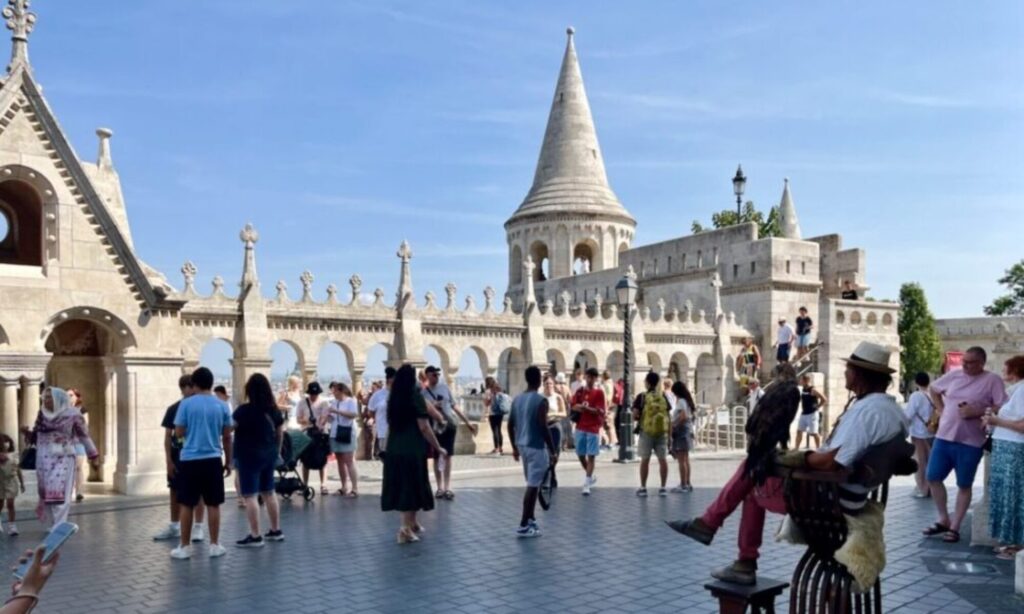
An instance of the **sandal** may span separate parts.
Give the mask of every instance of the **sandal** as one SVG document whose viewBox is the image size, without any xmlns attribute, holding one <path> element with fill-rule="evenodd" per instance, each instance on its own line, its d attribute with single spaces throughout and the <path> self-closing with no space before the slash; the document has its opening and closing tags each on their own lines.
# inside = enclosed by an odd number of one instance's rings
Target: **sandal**
<svg viewBox="0 0 1024 614">
<path fill-rule="evenodd" d="M 358 493 L 355 491 L 351 491 L 343 495 L 346 498 L 355 499 L 353 498 L 358 498 Z"/>
<path fill-rule="evenodd" d="M 444 499 L 445 497 L 445 491 L 441 489 L 438 489 L 435 493 L 435 495 L 434 495 L 436 499 Z"/>
<path fill-rule="evenodd" d="M 334 495 L 343 497 L 346 496 L 346 492 L 342 489 L 338 488 L 334 493 Z"/>
<path fill-rule="evenodd" d="M 329 491 L 326 486 L 321 486 L 320 493 L 323 496 L 329 495 Z"/>
<path fill-rule="evenodd" d="M 940 523 L 936 522 L 935 524 L 929 527 L 922 531 L 922 534 L 926 536 L 933 536 L 937 535 L 944 534 L 950 531 L 949 527 Z"/>
<path fill-rule="evenodd" d="M 1001 549 L 1003 550 L 996 555 L 996 559 L 1012 561 L 1016 559 L 1017 554 L 1021 549 L 1020 547 L 1012 546 L 1008 546 Z"/>
<path fill-rule="evenodd" d="M 958 543 L 960 540 L 960 532 L 951 529 L 943 536 L 942 541 L 946 543 Z"/>
<path fill-rule="evenodd" d="M 451 501 L 455 498 L 455 494 L 450 490 L 445 490 L 443 494 L 443 497 L 447 500 Z"/>
</svg>

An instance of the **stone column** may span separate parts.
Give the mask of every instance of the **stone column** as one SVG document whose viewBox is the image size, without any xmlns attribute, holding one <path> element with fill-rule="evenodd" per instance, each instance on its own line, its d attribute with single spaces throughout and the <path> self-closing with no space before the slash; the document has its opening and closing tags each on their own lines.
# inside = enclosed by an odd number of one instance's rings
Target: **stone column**
<svg viewBox="0 0 1024 614">
<path fill-rule="evenodd" d="M 232 399 L 236 405 L 244 401 L 245 395 L 245 384 L 249 376 L 257 372 L 262 372 L 267 375 L 269 380 L 269 375 L 272 362 L 270 359 L 248 358 L 236 358 L 229 360 L 232 367 Z"/>
<path fill-rule="evenodd" d="M 104 369 L 105 403 L 103 408 L 104 418 L 104 428 L 102 436 L 102 442 L 97 442 L 102 449 L 100 472 L 102 481 L 107 482 L 113 480 L 116 461 L 117 432 L 118 400 L 117 370 L 115 366 L 108 361 Z"/>
<path fill-rule="evenodd" d="M 40 400 L 39 385 L 43 381 L 41 377 L 36 378 L 32 377 L 24 377 L 20 380 L 21 390 L 21 401 L 19 415 L 19 426 L 33 428 L 40 409 Z"/>
<path fill-rule="evenodd" d="M 316 366 L 307 366 L 303 368 L 302 378 L 303 382 L 303 393 L 306 386 L 310 383 L 316 379 L 317 371 Z"/>
<path fill-rule="evenodd" d="M 0 381 L 0 389 L 2 389 L 2 395 L 0 395 L 0 408 L 2 408 L 2 414 L 0 414 L 0 428 L 14 440 L 16 445 L 20 448 L 20 438 L 18 435 L 19 420 L 18 409 L 18 396 L 19 380 L 15 379 L 4 379 Z"/>
</svg>

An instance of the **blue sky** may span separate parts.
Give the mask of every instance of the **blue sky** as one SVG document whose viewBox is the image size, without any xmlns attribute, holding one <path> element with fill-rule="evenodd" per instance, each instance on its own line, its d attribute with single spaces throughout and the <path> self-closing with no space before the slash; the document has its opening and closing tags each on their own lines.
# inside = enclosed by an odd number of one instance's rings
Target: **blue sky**
<svg viewBox="0 0 1024 614">
<path fill-rule="evenodd" d="M 847 247 L 866 248 L 872 296 L 895 299 L 902 281 L 921 281 L 937 316 L 981 315 L 981 307 L 1000 292 L 995 279 L 1023 253 L 1019 248 L 1024 126 L 1024 4 L 1017 2 L 582 2 L 445 2 L 206 0 L 202 2 L 37 0 L 38 23 L 29 45 L 36 76 L 80 155 L 93 158 L 97 125 L 114 128 L 113 157 L 123 183 L 136 246 L 142 257 L 180 286 L 179 266 L 188 258 L 198 266 L 200 290 L 218 273 L 232 286 L 242 267 L 238 230 L 250 220 L 261 233 L 256 255 L 265 294 L 283 277 L 296 298 L 302 269 L 312 270 L 318 297 L 332 281 L 347 294 L 347 278 L 358 271 L 368 291 L 380 285 L 391 297 L 398 278 L 397 246 L 404 237 L 414 246 L 413 277 L 418 296 L 452 282 L 478 296 L 488 283 L 503 292 L 507 271 L 503 225 L 529 189 L 569 24 L 574 25 L 581 64 L 612 186 L 638 221 L 637 245 L 688 234 L 691 222 L 732 204 L 730 177 L 740 161 L 749 177 L 747 195 L 763 208 L 776 203 L 788 176 L 805 237 L 840 231 Z"/>
</svg>

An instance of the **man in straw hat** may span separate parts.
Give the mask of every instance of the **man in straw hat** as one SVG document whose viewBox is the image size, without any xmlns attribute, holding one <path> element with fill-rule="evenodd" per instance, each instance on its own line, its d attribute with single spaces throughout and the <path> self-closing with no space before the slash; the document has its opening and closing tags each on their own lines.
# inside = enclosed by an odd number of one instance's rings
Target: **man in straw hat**
<svg viewBox="0 0 1024 614">
<path fill-rule="evenodd" d="M 845 386 L 855 395 L 824 445 L 818 451 L 802 453 L 796 451 L 789 453 L 786 465 L 798 464 L 819 471 L 839 471 L 852 469 L 869 447 L 907 436 L 901 410 L 892 396 L 885 393 L 892 382 L 891 349 L 863 341 L 846 361 Z M 745 585 L 756 584 L 756 572 L 766 510 L 781 514 L 786 513 L 782 479 L 756 472 L 749 455 L 703 515 L 694 519 L 667 522 L 672 529 L 706 545 L 710 544 L 716 532 L 742 502 L 743 508 L 738 537 L 739 557 L 732 565 L 711 573 L 715 579 Z M 864 485 L 848 482 L 840 486 L 840 504 L 846 514 L 855 515 L 863 508 L 869 491 Z M 753 441 L 753 435 L 748 443 L 748 451 L 757 449 L 762 443 Z M 789 440 L 787 431 L 780 443 L 784 449 Z M 765 397 L 762 406 L 768 402 L 774 390 Z M 787 417 L 791 420 L 795 413 L 795 405 Z"/>
</svg>

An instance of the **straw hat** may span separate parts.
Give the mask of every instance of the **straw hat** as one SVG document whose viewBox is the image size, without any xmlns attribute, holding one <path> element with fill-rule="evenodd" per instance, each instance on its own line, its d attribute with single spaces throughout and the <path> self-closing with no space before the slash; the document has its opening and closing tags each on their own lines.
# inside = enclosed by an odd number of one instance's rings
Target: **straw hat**
<svg viewBox="0 0 1024 614">
<path fill-rule="evenodd" d="M 878 372 L 892 374 L 897 370 L 889 367 L 892 355 L 892 351 L 888 348 L 872 342 L 862 341 L 846 361 L 848 363 L 863 369 Z"/>
</svg>

